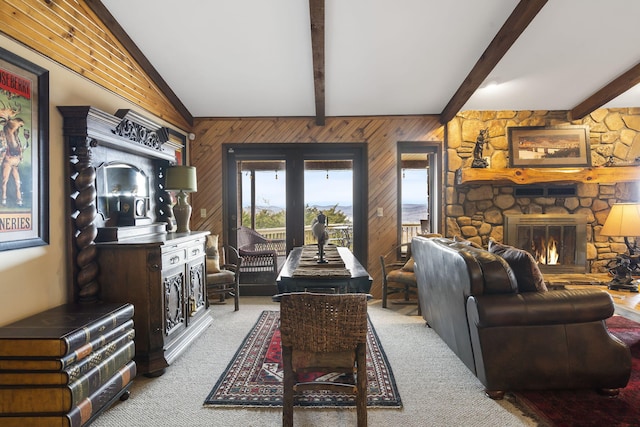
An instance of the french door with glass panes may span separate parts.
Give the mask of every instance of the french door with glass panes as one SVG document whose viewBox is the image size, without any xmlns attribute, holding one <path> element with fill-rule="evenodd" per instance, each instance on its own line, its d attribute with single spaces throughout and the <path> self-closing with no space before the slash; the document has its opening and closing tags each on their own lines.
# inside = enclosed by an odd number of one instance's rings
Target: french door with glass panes
<svg viewBox="0 0 640 427">
<path fill-rule="evenodd" d="M 228 144 L 224 146 L 225 156 L 224 211 L 225 241 L 235 246 L 237 242 L 236 232 L 239 226 L 249 227 L 268 238 L 286 239 L 287 253 L 294 247 L 317 242 L 311 231 L 311 223 L 321 211 L 328 219 L 329 243 L 348 247 L 360 261 L 366 263 L 367 160 L 365 144 L 319 144 Z"/>
</svg>

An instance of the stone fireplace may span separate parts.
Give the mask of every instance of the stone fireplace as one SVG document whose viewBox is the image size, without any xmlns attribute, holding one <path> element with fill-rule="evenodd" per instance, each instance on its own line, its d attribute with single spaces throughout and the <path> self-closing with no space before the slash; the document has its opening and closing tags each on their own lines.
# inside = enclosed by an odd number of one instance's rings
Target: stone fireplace
<svg viewBox="0 0 640 427">
<path fill-rule="evenodd" d="M 587 227 L 587 219 L 586 215 L 566 214 L 506 214 L 504 221 L 504 243 L 526 250 L 533 255 L 543 273 L 587 273 L 587 261 L 586 257 L 587 239 L 586 235 Z"/>
<path fill-rule="evenodd" d="M 577 227 L 575 243 L 579 250 L 575 257 L 575 269 L 581 272 L 598 273 L 607 272 L 609 263 L 627 249 L 622 239 L 602 236 L 600 232 L 612 206 L 617 203 L 638 201 L 640 196 L 640 109 L 599 109 L 580 120 L 571 120 L 567 111 L 463 111 L 446 125 L 447 171 L 445 202 L 445 233 L 448 237 L 461 236 L 487 248 L 490 239 L 507 243 L 505 237 L 517 239 L 513 246 L 528 246 L 537 245 L 527 240 L 518 245 L 518 232 L 508 230 L 506 217 L 530 215 L 578 215 L 586 217 L 586 225 Z M 515 126 L 562 126 L 566 125 L 585 125 L 589 127 L 589 139 L 591 167 L 577 168 L 510 168 L 507 128 Z M 483 153 L 489 164 L 487 168 L 472 168 L 477 137 L 482 129 L 489 129 Z M 521 233 L 530 233 L 530 238 L 540 240 L 556 233 L 568 233 L 571 223 L 544 230 L 530 227 Z M 565 254 L 569 251 L 573 237 L 562 236 Z M 565 267 L 544 264 L 543 270 L 561 270 Z M 567 255 L 559 254 L 559 261 L 568 265 Z M 580 234 L 584 228 L 586 236 L 584 240 Z"/>
</svg>

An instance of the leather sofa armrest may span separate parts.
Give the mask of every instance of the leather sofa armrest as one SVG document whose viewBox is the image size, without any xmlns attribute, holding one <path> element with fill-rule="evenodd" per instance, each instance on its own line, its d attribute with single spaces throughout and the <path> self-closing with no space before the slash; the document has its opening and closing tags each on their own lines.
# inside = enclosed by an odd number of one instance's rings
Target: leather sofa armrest
<svg viewBox="0 0 640 427">
<path fill-rule="evenodd" d="M 534 292 L 509 295 L 492 295 L 470 296 L 467 301 L 467 312 L 470 325 L 474 324 L 479 328 L 484 328 L 502 326 L 524 326 L 581 323 L 608 319 L 614 312 L 613 300 L 607 292 L 597 289 L 572 289 L 543 292 Z"/>
</svg>

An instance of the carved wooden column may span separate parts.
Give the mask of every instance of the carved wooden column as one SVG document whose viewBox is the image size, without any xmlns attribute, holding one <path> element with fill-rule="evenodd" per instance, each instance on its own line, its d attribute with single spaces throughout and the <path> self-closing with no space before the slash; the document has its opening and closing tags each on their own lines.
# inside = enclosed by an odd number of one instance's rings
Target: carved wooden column
<svg viewBox="0 0 640 427">
<path fill-rule="evenodd" d="M 95 239 L 97 235 L 97 227 L 95 223 L 97 213 L 96 204 L 97 191 L 95 187 L 96 175 L 95 168 L 92 163 L 91 152 L 91 146 L 97 146 L 97 141 L 91 138 L 74 137 L 70 139 L 70 155 L 69 160 L 71 173 L 69 178 L 71 191 L 70 195 L 72 230 L 72 251 L 71 258 L 76 261 L 73 270 L 75 287 L 76 301 L 82 303 L 98 302 L 99 286 L 97 280 L 98 268 L 96 260 L 97 251 L 95 244 Z"/>
<path fill-rule="evenodd" d="M 167 223 L 168 230 L 173 230 L 172 216 L 173 218 L 171 198 L 169 192 L 164 187 L 163 183 L 165 182 L 166 172 L 167 168 L 161 165 L 158 171 L 159 174 L 156 189 L 155 187 L 156 201 L 156 217 L 159 222 Z"/>
</svg>

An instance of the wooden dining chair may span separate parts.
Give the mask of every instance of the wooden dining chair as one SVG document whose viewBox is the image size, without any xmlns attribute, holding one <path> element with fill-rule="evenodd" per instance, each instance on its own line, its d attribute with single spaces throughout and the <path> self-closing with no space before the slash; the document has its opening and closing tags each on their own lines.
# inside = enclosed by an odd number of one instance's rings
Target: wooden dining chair
<svg viewBox="0 0 640 427">
<path fill-rule="evenodd" d="M 363 293 L 343 294 L 324 294 L 303 292 L 280 295 L 280 327 L 284 376 L 283 387 L 283 427 L 293 427 L 293 413 L 294 395 L 305 390 L 326 389 L 356 395 L 357 426 L 363 427 L 367 426 L 367 384 L 366 361 L 367 309 L 368 295 Z M 297 375 L 305 372 L 344 373 L 356 379 L 352 382 L 315 381 L 299 382 Z"/>
<path fill-rule="evenodd" d="M 403 294 L 403 299 L 396 301 L 404 303 L 417 303 L 418 288 L 415 274 L 413 270 L 413 259 L 411 256 L 411 243 L 406 243 L 395 247 L 384 255 L 380 255 L 380 260 L 382 276 L 382 307 L 387 309 L 388 300 L 388 296 L 397 293 Z M 419 303 L 418 305 L 418 315 L 421 315 Z"/>
<path fill-rule="evenodd" d="M 206 281 L 207 297 L 210 304 L 216 302 L 214 297 L 218 297 L 217 302 L 221 303 L 225 302 L 226 297 L 230 296 L 234 298 L 234 311 L 239 311 L 239 294 L 240 268 L 242 264 L 242 258 L 234 247 L 228 245 L 223 247 L 223 262 L 218 271 L 212 272 L 207 271 Z"/>
</svg>

